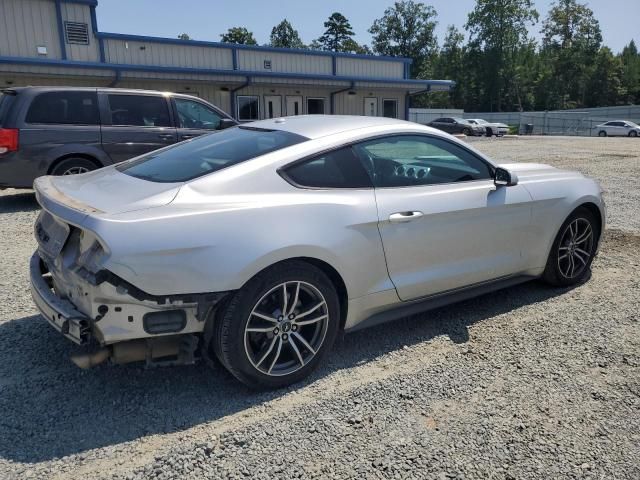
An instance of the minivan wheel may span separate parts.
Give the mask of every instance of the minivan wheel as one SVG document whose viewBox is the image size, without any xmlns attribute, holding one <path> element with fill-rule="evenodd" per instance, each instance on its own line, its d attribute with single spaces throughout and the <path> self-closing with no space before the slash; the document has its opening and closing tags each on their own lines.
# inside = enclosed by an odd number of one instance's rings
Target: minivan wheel
<svg viewBox="0 0 640 480">
<path fill-rule="evenodd" d="M 594 215 L 587 209 L 582 207 L 577 209 L 565 220 L 556 237 L 550 252 L 543 276 L 544 280 L 548 283 L 555 286 L 571 286 L 582 282 L 588 278 L 597 247 L 600 230 L 600 226 Z"/>
<path fill-rule="evenodd" d="M 98 167 L 95 163 L 85 158 L 71 157 L 63 160 L 57 165 L 54 168 L 50 174 L 58 176 L 61 175 L 72 175 L 84 173 L 97 169 Z"/>
<path fill-rule="evenodd" d="M 222 364 L 240 381 L 252 388 L 280 388 L 299 381 L 307 376 L 316 368 L 333 345 L 339 326 L 339 304 L 336 290 L 327 276 L 315 266 L 303 262 L 295 261 L 277 265 L 257 275 L 233 296 L 216 319 L 209 349 L 213 351 Z"/>
</svg>

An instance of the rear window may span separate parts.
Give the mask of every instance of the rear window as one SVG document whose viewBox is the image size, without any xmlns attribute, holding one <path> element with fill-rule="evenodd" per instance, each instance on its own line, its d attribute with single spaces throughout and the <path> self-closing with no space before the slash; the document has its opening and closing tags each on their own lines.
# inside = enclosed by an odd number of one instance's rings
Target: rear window
<svg viewBox="0 0 640 480">
<path fill-rule="evenodd" d="M 309 140 L 305 137 L 284 131 L 260 129 L 245 127 L 234 127 L 217 133 L 206 135 L 158 152 L 154 152 L 119 165 L 118 170 L 130 176 L 150 181 L 167 183 L 187 181 L 271 152 L 285 148 Z"/>
<path fill-rule="evenodd" d="M 97 104 L 97 95 L 95 91 L 63 91 L 61 92 L 49 92 L 40 94 L 35 97 L 30 106 L 26 118 L 26 122 L 34 124 L 62 124 L 95 125 L 99 124 L 99 116 Z"/>
</svg>

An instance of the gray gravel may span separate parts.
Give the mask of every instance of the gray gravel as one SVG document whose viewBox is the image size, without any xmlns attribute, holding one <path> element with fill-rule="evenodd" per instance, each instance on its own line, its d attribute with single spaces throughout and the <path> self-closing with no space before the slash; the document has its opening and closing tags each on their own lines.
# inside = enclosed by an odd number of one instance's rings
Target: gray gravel
<svg viewBox="0 0 640 480">
<path fill-rule="evenodd" d="M 571 290 L 553 290 L 535 282 L 344 337 L 335 348 L 328 363 L 304 384 L 279 392 L 257 393 L 246 390 L 220 368 L 212 371 L 200 366 L 146 370 L 140 366 L 101 367 L 85 372 L 73 367 L 67 356 L 79 350 L 52 330 L 36 314 L 28 293 L 27 262 L 33 249 L 32 226 L 37 210 L 32 194 L 9 190 L 0 194 L 0 373 L 0 478 L 144 479 L 149 478 L 457 478 L 534 479 L 549 478 L 640 479 L 640 214 L 637 174 L 640 160 L 640 141 L 621 139 L 545 139 L 475 140 L 474 145 L 502 161 L 535 161 L 576 168 L 600 179 L 606 191 L 611 222 L 590 282 Z"/>
</svg>

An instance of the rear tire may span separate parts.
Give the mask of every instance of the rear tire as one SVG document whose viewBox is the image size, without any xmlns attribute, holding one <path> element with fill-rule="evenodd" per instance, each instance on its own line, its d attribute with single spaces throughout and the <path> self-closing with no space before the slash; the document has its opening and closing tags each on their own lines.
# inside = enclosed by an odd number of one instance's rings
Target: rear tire
<svg viewBox="0 0 640 480">
<path fill-rule="evenodd" d="M 54 167 L 51 174 L 56 176 L 65 175 L 74 175 L 88 172 L 100 168 L 93 162 L 85 158 L 75 157 L 71 157 L 63 160 Z"/>
<path fill-rule="evenodd" d="M 579 206 L 565 221 L 557 234 L 551 249 L 543 275 L 543 279 L 552 286 L 565 287 L 581 283 L 589 278 L 591 270 L 591 265 L 595 255 L 600 234 L 600 226 L 594 215 L 587 209 Z"/>
<path fill-rule="evenodd" d="M 259 273 L 229 299 L 214 321 L 212 338 L 207 348 L 214 353 L 220 362 L 230 373 L 247 386 L 258 389 L 271 389 L 283 387 L 297 382 L 308 376 L 322 361 L 334 343 L 339 327 L 339 302 L 335 288 L 327 276 L 315 266 L 299 261 L 293 261 L 280 264 Z"/>
<path fill-rule="evenodd" d="M 607 137 L 607 135 L 606 131 L 600 131 L 598 134 L 599 137 Z"/>
</svg>

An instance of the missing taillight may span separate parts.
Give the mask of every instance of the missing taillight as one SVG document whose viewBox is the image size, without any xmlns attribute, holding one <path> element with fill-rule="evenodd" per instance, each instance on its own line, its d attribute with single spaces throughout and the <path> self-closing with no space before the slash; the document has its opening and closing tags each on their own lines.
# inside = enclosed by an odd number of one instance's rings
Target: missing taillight
<svg viewBox="0 0 640 480">
<path fill-rule="evenodd" d="M 0 128 L 0 155 L 8 152 L 17 151 L 19 146 L 19 129 L 10 129 Z"/>
</svg>

